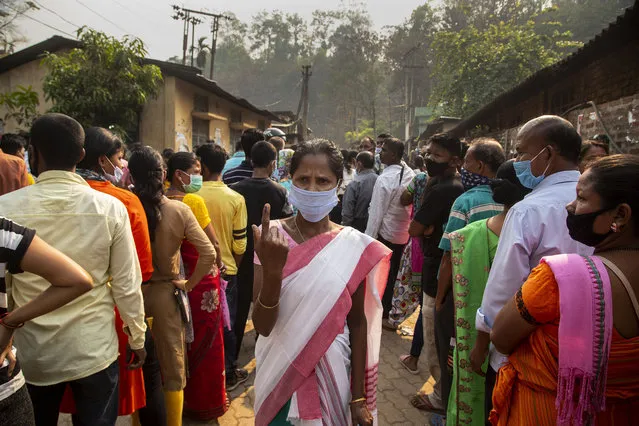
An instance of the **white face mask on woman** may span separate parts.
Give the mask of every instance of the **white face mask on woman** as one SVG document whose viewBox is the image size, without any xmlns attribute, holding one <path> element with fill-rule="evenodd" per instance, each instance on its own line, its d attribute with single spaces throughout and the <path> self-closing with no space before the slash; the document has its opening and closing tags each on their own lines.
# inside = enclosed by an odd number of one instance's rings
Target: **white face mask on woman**
<svg viewBox="0 0 639 426">
<path fill-rule="evenodd" d="M 289 201 L 300 213 L 305 220 L 315 223 L 325 218 L 338 203 L 337 191 L 337 187 L 327 191 L 309 191 L 299 188 L 293 184 L 289 196 Z"/>
<path fill-rule="evenodd" d="M 119 185 L 122 181 L 122 178 L 124 174 L 123 170 L 121 168 L 114 165 L 108 157 L 107 160 L 112 167 L 113 169 L 113 174 L 110 174 L 105 171 L 104 168 L 102 169 L 104 173 L 107 180 L 108 180 L 115 185 Z"/>
</svg>

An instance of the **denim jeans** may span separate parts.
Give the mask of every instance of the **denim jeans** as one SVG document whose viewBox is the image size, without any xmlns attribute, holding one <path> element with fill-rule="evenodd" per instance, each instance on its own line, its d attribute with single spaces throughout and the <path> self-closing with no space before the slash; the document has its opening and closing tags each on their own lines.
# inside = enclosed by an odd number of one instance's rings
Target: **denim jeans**
<svg viewBox="0 0 639 426">
<path fill-rule="evenodd" d="M 223 277 L 228 283 L 225 293 L 229 310 L 231 325 L 231 331 L 224 327 L 224 339 L 225 361 L 226 378 L 229 380 L 235 377 L 236 362 L 237 362 L 235 323 L 237 312 L 237 301 L 238 297 L 237 276 L 228 275 Z"/>
<path fill-rule="evenodd" d="M 390 262 L 390 267 L 385 290 L 382 297 L 383 313 L 383 318 L 388 318 L 392 305 L 392 301 L 397 274 L 398 274 L 404 249 L 406 244 L 395 244 L 390 242 L 379 236 L 377 240 L 392 250 L 392 254 Z"/>
<path fill-rule="evenodd" d="M 239 357 L 245 330 L 253 298 L 253 290 L 254 270 L 253 257 L 248 255 L 243 258 L 238 269 L 237 280 L 237 289 L 238 287 L 236 315 L 234 326 L 234 330 L 236 338 L 236 358 Z"/>
<path fill-rule="evenodd" d="M 70 384 L 77 412 L 73 416 L 73 426 L 113 426 L 117 420 L 118 410 L 118 395 L 119 365 L 117 359 L 104 370 L 84 378 L 48 386 L 41 386 L 27 385 L 32 402 L 37 426 L 57 426 L 60 406 L 67 384 Z"/>
</svg>

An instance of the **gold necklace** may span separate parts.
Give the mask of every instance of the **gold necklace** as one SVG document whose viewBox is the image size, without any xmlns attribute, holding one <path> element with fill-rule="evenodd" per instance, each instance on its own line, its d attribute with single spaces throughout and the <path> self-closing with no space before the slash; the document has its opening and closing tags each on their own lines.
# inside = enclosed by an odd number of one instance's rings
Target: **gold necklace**
<svg viewBox="0 0 639 426">
<path fill-rule="evenodd" d="M 297 231 L 301 238 L 302 238 L 302 242 L 306 242 L 306 239 L 302 233 L 298 225 L 297 220 L 298 215 L 296 215 L 294 219 L 294 223 Z"/>
</svg>

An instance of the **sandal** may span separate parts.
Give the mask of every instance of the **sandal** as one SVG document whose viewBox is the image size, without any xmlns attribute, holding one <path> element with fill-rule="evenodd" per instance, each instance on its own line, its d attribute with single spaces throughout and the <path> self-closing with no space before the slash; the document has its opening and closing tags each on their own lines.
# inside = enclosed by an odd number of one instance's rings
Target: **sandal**
<svg viewBox="0 0 639 426">
<path fill-rule="evenodd" d="M 435 414 L 444 415 L 446 414 L 445 410 L 441 409 L 435 408 L 430 401 L 428 395 L 418 393 L 410 398 L 410 403 L 416 408 L 420 410 L 430 412 Z"/>
<path fill-rule="evenodd" d="M 409 358 L 414 358 L 410 355 L 401 355 L 399 359 L 403 367 L 409 372 L 414 375 L 418 375 L 420 372 L 419 368 L 413 369 L 412 370 L 406 362 Z"/>
<path fill-rule="evenodd" d="M 398 329 L 398 327 L 392 324 L 389 319 L 384 319 L 382 322 L 382 328 L 386 330 L 396 332 Z"/>
</svg>

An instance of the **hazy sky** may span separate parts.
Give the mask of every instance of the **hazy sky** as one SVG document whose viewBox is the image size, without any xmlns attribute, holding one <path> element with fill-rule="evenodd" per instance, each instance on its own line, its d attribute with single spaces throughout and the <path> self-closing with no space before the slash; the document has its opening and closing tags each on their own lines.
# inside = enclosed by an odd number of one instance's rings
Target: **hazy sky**
<svg viewBox="0 0 639 426">
<path fill-rule="evenodd" d="M 78 26 L 86 25 L 118 37 L 127 34 L 132 34 L 144 40 L 152 58 L 164 60 L 173 55 L 181 55 L 182 22 L 171 19 L 172 11 L 170 5 L 176 3 L 188 8 L 213 12 L 232 11 L 244 22 L 263 10 L 279 9 L 288 12 L 296 12 L 306 18 L 310 17 L 313 10 L 338 8 L 341 0 L 301 0 L 297 1 L 283 0 L 260 1 L 252 0 L 237 0 L 218 3 L 200 0 L 189 0 L 183 3 L 164 0 L 37 0 L 40 10 L 30 11 L 16 21 L 23 35 L 27 38 L 28 42 L 19 48 L 41 41 L 55 34 L 70 36 L 62 32 L 74 34 Z M 365 2 L 376 27 L 398 24 L 408 17 L 414 8 L 425 2 L 425 0 L 369 0 Z M 196 37 L 209 34 L 210 25 L 206 22 L 196 27 Z M 43 23 L 55 27 L 58 31 L 47 27 Z M 28 17 L 38 19 L 39 23 Z"/>
</svg>

